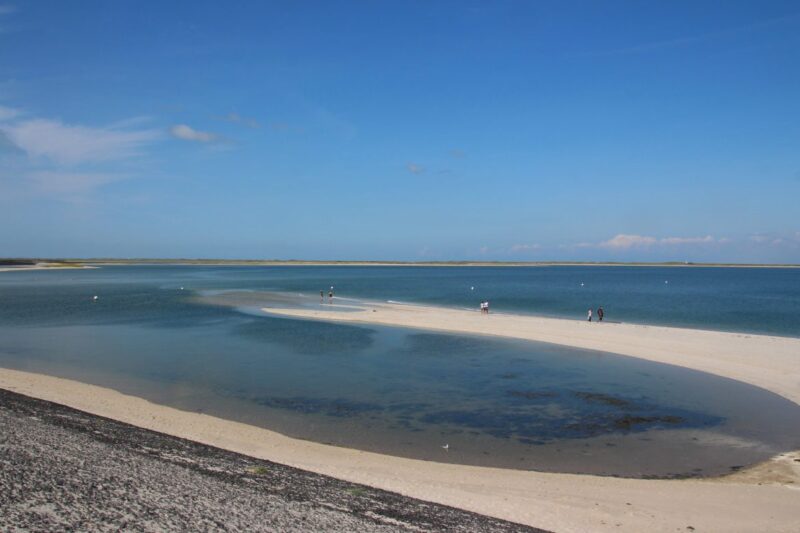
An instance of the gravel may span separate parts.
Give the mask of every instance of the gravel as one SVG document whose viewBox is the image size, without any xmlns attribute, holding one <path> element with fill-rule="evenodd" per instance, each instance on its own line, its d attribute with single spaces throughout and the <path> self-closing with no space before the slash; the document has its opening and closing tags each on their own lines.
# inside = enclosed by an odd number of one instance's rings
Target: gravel
<svg viewBox="0 0 800 533">
<path fill-rule="evenodd" d="M 0 528 L 4 531 L 333 531 L 383 532 L 396 531 L 458 531 L 481 532 L 538 531 L 532 528 L 343 481 L 151 431 L 0 389 Z"/>
</svg>

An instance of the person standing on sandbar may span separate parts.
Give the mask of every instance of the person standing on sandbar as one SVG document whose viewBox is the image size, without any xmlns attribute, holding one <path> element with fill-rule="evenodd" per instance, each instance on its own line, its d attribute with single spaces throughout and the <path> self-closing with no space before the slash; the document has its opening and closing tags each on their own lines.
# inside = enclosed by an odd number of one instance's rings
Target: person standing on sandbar
<svg viewBox="0 0 800 533">
<path fill-rule="evenodd" d="M 588 313 L 587 318 L 588 322 L 591 322 L 592 320 L 592 308 L 588 309 Z"/>
<path fill-rule="evenodd" d="M 598 306 L 597 312 L 598 322 L 599 322 L 603 321 L 604 313 L 602 306 L 600 306 L 599 308 Z"/>
</svg>

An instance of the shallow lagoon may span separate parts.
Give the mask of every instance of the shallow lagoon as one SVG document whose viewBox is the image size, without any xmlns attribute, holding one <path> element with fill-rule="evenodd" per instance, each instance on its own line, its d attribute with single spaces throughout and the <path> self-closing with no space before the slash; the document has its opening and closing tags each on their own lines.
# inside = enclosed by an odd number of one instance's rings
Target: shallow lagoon
<svg viewBox="0 0 800 533">
<path fill-rule="evenodd" d="M 692 476 L 724 473 L 800 446 L 800 406 L 755 387 L 693 371 L 597 352 L 522 341 L 291 320 L 260 315 L 253 308 L 274 295 L 205 292 L 210 289 L 232 289 L 223 276 L 215 288 L 213 276 L 206 279 L 204 291 L 182 290 L 174 281 L 142 275 L 104 279 L 89 271 L 49 273 L 45 283 L 9 283 L 6 277 L 0 287 L 0 366 L 32 370 L 103 385 L 183 409 L 201 411 L 273 429 L 292 436 L 361 449 L 432 460 L 527 469 L 632 476 Z"/>
</svg>

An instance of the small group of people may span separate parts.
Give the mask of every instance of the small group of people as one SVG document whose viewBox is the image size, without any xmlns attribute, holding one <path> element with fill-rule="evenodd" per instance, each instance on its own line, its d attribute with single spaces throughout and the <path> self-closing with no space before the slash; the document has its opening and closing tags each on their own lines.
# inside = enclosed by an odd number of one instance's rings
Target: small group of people
<svg viewBox="0 0 800 533">
<path fill-rule="evenodd" d="M 334 293 L 334 288 L 332 285 L 328 293 L 329 303 L 333 303 Z M 324 303 L 324 290 L 320 290 L 320 303 Z"/>
<path fill-rule="evenodd" d="M 485 301 L 480 303 L 480 310 L 482 314 L 489 314 L 489 301 Z"/>
<path fill-rule="evenodd" d="M 598 322 L 603 321 L 604 313 L 602 306 L 600 306 L 597 310 L 596 317 L 597 315 L 597 320 Z M 592 322 L 593 315 L 593 311 L 590 307 L 588 310 L 587 318 L 589 322 Z"/>
</svg>

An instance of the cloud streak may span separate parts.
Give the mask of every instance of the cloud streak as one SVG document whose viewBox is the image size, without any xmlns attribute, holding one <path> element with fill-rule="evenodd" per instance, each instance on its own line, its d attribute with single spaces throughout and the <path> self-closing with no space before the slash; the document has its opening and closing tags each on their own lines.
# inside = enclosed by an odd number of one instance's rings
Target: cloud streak
<svg viewBox="0 0 800 533">
<path fill-rule="evenodd" d="M 414 163 L 408 163 L 406 166 L 407 170 L 413 174 L 418 175 L 424 172 L 425 170 L 426 169 L 422 166 Z"/>
<path fill-rule="evenodd" d="M 232 112 L 219 118 L 221 120 L 255 129 L 260 127 L 260 123 L 255 119 L 248 117 L 242 116 L 234 112 Z"/>
<path fill-rule="evenodd" d="M 512 253 L 516 253 L 533 251 L 541 249 L 541 245 L 533 243 L 535 244 L 516 244 L 511 246 L 510 250 Z"/>
<path fill-rule="evenodd" d="M 600 50 L 579 54 L 579 57 L 600 57 L 633 54 L 674 48 L 694 44 L 699 42 L 710 41 L 735 36 L 739 34 L 764 30 L 780 24 L 793 23 L 800 19 L 800 14 L 797 12 L 740 26 L 727 28 L 702 34 L 637 44 L 626 47 L 606 50 Z"/>
<path fill-rule="evenodd" d="M 213 133 L 197 130 L 185 124 L 178 124 L 171 127 L 169 131 L 172 136 L 179 139 L 189 141 L 205 143 L 215 142 L 220 138 Z"/>
<path fill-rule="evenodd" d="M 71 166 L 87 163 L 93 163 L 127 158 L 138 154 L 143 147 L 162 136 L 157 130 L 125 130 L 68 125 L 56 120 L 40 119 L 32 119 L 9 124 L 1 124 L 0 130 L 10 142 L 33 158 L 45 159 L 63 165 Z"/>
<path fill-rule="evenodd" d="M 642 249 L 657 247 L 669 247 L 689 245 L 719 244 L 728 242 L 728 239 L 716 239 L 710 235 L 695 237 L 670 237 L 658 238 L 651 236 L 632 234 L 619 234 L 607 240 L 597 243 L 579 243 L 574 247 L 583 248 L 596 248 L 610 250 L 619 250 Z"/>
<path fill-rule="evenodd" d="M 9 120 L 22 115 L 22 111 L 12 108 L 0 105 L 0 122 Z"/>
</svg>

